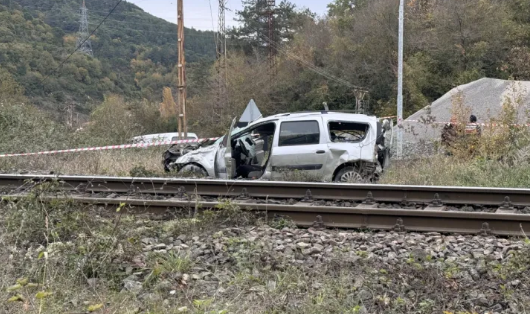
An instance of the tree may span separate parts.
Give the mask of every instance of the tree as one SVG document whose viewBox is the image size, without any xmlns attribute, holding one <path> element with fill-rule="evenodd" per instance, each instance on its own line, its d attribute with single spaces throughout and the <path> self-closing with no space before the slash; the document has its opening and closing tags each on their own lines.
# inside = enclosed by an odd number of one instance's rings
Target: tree
<svg viewBox="0 0 530 314">
<path fill-rule="evenodd" d="M 314 14 L 307 10 L 301 11 L 297 10 L 294 4 L 286 0 L 281 1 L 279 5 L 274 8 L 273 14 L 274 18 L 273 31 L 273 38 L 269 38 L 269 32 L 268 13 L 270 10 L 265 0 L 243 0 L 243 10 L 237 12 L 237 20 L 242 25 L 229 30 L 229 38 L 249 56 L 255 49 L 262 53 L 271 42 L 278 46 L 285 45 L 293 39 L 295 33 L 300 30 L 306 20 L 314 18 Z"/>
<path fill-rule="evenodd" d="M 343 16 L 352 14 L 355 10 L 360 8 L 364 6 L 368 3 L 368 0 L 336 0 L 328 5 L 328 12 L 330 16 L 334 17 L 339 16 Z"/>
<path fill-rule="evenodd" d="M 0 99 L 17 98 L 23 96 L 24 92 L 24 88 L 19 85 L 14 79 L 12 75 L 6 70 L 0 67 Z"/>
</svg>

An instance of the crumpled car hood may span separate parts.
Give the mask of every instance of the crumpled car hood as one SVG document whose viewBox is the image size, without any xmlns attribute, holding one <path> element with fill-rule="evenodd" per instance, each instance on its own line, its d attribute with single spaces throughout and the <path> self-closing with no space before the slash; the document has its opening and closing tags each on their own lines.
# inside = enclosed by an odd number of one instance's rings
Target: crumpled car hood
<svg viewBox="0 0 530 314">
<path fill-rule="evenodd" d="M 194 150 L 178 158 L 175 162 L 177 164 L 185 164 L 193 162 L 200 163 L 200 164 L 207 163 L 209 164 L 214 161 L 215 155 L 218 149 L 218 145 L 209 145 L 211 146 L 202 147 L 196 150 Z"/>
</svg>

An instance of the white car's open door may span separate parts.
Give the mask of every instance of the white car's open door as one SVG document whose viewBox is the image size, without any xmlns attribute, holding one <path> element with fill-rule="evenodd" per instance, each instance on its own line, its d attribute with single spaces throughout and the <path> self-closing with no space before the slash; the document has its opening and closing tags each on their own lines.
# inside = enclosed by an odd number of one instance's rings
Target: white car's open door
<svg viewBox="0 0 530 314">
<path fill-rule="evenodd" d="M 236 172 L 235 166 L 236 168 L 235 160 L 232 156 L 231 134 L 232 134 L 234 127 L 236 123 L 236 118 L 234 118 L 231 124 L 231 126 L 228 132 L 223 141 L 223 145 L 225 148 L 224 156 L 225 162 L 226 171 L 227 175 L 227 179 L 231 179 L 235 178 Z"/>
</svg>

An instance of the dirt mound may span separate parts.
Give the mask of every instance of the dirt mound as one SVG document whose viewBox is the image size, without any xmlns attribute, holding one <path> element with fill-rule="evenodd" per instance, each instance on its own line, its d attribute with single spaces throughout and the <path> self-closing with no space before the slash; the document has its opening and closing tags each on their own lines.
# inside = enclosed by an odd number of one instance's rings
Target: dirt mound
<svg viewBox="0 0 530 314">
<path fill-rule="evenodd" d="M 430 105 L 413 114 L 404 121 L 404 146 L 411 148 L 421 146 L 429 146 L 434 141 L 439 141 L 444 123 L 449 121 L 451 117 L 454 99 L 459 93 L 464 106 L 470 108 L 472 114 L 478 117 L 478 123 L 488 123 L 493 119 L 498 118 L 501 112 L 503 104 L 508 100 L 514 103 L 516 102 L 520 104 L 518 110 L 518 119 L 520 123 L 526 122 L 526 111 L 530 106 L 530 81 L 512 81 L 488 78 L 483 78 L 476 81 L 454 88 Z"/>
</svg>

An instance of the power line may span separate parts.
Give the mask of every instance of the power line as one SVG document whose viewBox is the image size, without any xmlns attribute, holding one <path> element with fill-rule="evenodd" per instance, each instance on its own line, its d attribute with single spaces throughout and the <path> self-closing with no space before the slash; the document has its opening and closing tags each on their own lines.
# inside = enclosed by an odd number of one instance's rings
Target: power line
<svg viewBox="0 0 530 314">
<path fill-rule="evenodd" d="M 205 21 L 209 21 L 212 19 L 206 18 L 201 18 L 187 17 L 186 20 L 194 20 Z M 175 24 L 175 23 L 162 19 L 163 20 L 168 23 Z M 99 15 L 97 14 L 91 14 L 94 15 Z M 160 19 L 162 18 L 158 18 L 156 19 Z M 127 17 L 126 14 L 125 17 Z"/>
<path fill-rule="evenodd" d="M 310 70 L 335 82 L 352 88 L 359 89 L 363 89 L 363 88 L 356 86 L 345 80 L 341 78 L 333 76 L 333 75 L 326 72 L 322 69 L 317 67 L 305 60 L 289 52 L 280 46 L 270 38 L 264 34 L 260 34 L 262 30 L 254 29 L 256 33 L 256 37 L 259 39 L 265 40 L 268 44 L 272 46 L 278 51 L 283 54 L 290 59 L 297 61 L 303 66 L 304 66 Z"/>
<path fill-rule="evenodd" d="M 169 34 L 176 35 L 175 32 L 168 32 L 164 31 L 150 30 L 140 29 L 122 26 L 127 30 L 131 30 L 136 31 L 147 32 L 165 34 Z M 186 33 L 186 37 L 206 37 L 211 38 L 212 35 L 206 34 L 194 34 Z M 118 26 L 112 26 L 113 28 Z"/>
<path fill-rule="evenodd" d="M 298 61 L 307 67 L 312 71 L 321 75 L 329 79 L 338 83 L 343 84 L 350 87 L 354 89 L 354 95 L 356 99 L 356 109 L 358 113 L 361 109 L 363 100 L 365 96 L 368 92 L 368 90 L 364 88 L 355 86 L 345 80 L 341 78 L 335 77 L 321 69 L 320 69 L 306 61 L 298 57 L 287 52 L 280 48 L 276 44 L 271 42 L 271 44 L 277 48 L 280 53 L 284 53 L 289 57 Z"/>
<path fill-rule="evenodd" d="M 213 10 L 211 0 L 209 0 L 209 6 L 211 18 L 210 18 L 212 22 L 212 29 L 215 33 L 215 27 L 214 23 Z"/>
<path fill-rule="evenodd" d="M 293 54 L 288 52 L 283 48 L 278 45 L 272 41 L 265 35 L 260 35 L 265 39 L 281 53 L 291 59 L 299 62 L 310 70 L 335 82 L 344 85 L 354 88 L 360 88 L 343 79 L 334 76 L 326 72 L 322 69 L 315 66 L 311 64 L 307 61 Z"/>
<path fill-rule="evenodd" d="M 62 68 L 67 61 L 74 55 L 91 36 L 95 34 L 95 33 L 103 23 L 115 10 L 123 0 L 119 0 L 117 3 L 107 15 L 91 33 L 85 38 L 67 58 L 62 61 L 59 65 L 52 73 L 55 73 Z M 49 76 L 49 74 L 43 78 L 42 83 L 43 84 Z"/>
<path fill-rule="evenodd" d="M 176 35 L 175 32 L 165 31 L 153 30 L 133 28 L 126 26 L 122 26 L 125 28 L 129 30 L 157 33 L 164 34 L 169 34 Z M 142 25 L 149 26 L 153 26 L 149 24 L 129 22 L 116 20 L 108 19 L 102 27 L 112 27 L 105 24 L 109 22 L 113 22 L 120 23 L 130 25 Z M 192 32 L 191 33 L 187 32 L 186 35 L 188 37 L 210 37 L 213 35 L 204 33 L 204 34 L 200 31 L 196 33 Z M 47 19 L 49 20 L 60 23 L 65 23 L 70 22 L 72 21 L 67 20 Z M 113 25 L 112 28 L 119 27 Z M 215 37 L 215 33 L 213 33 L 214 39 Z M 90 23 L 88 24 L 92 24 L 94 23 Z"/>
</svg>

